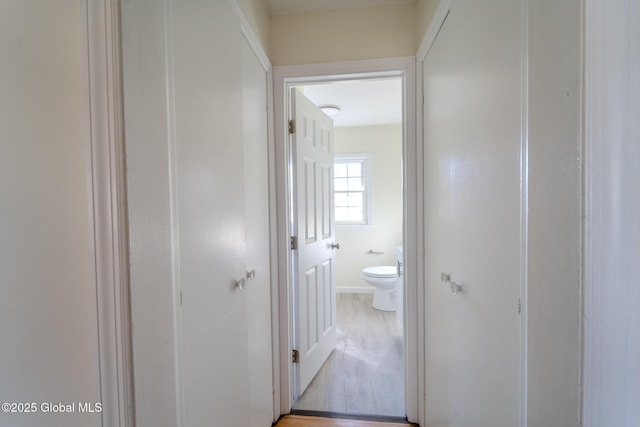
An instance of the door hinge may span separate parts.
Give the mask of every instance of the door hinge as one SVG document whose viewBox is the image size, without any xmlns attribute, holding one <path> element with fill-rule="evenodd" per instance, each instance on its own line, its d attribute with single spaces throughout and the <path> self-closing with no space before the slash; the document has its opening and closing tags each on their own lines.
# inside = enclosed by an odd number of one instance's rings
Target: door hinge
<svg viewBox="0 0 640 427">
<path fill-rule="evenodd" d="M 423 108 L 425 104 L 425 97 L 423 92 L 422 94 L 422 104 Z"/>
<path fill-rule="evenodd" d="M 299 361 L 299 351 L 295 349 L 293 349 L 292 352 L 292 359 L 293 363 L 298 363 Z"/>
<path fill-rule="evenodd" d="M 290 241 L 290 245 L 292 250 L 297 250 L 298 248 L 298 237 L 296 236 L 291 236 Z"/>
<path fill-rule="evenodd" d="M 180 291 L 179 297 L 180 305 L 181 307 L 183 304 L 183 293 L 181 289 Z"/>
<path fill-rule="evenodd" d="M 521 314 L 522 308 L 521 299 L 522 298 L 518 297 L 517 302 L 517 310 L 518 314 Z"/>
<path fill-rule="evenodd" d="M 296 124 L 295 120 L 291 119 L 293 120 L 289 120 L 288 128 L 289 134 L 295 134 L 296 130 Z"/>
</svg>

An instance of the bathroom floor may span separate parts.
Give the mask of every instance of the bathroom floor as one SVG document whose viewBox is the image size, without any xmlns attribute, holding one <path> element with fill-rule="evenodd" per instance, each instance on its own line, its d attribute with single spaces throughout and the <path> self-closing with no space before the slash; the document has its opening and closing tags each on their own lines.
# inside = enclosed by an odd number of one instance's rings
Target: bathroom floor
<svg viewBox="0 0 640 427">
<path fill-rule="evenodd" d="M 293 410 L 305 410 L 405 417 L 403 359 L 403 337 L 395 316 L 396 312 L 383 312 L 371 308 L 373 294 L 358 294 L 338 293 L 336 307 L 338 338 L 336 348 L 322 367 L 305 392 L 294 404 Z"/>
<path fill-rule="evenodd" d="M 342 419 L 314 417 L 295 415 L 286 415 L 279 420 L 275 426 L 276 427 L 418 427 L 414 424 L 406 423 L 385 422 L 356 420 L 348 419 Z"/>
</svg>

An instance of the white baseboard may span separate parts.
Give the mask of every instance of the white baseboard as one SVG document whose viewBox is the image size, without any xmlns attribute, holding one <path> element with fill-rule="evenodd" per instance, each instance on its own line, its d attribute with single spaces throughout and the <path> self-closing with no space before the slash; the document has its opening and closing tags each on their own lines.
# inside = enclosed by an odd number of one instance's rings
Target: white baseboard
<svg viewBox="0 0 640 427">
<path fill-rule="evenodd" d="M 336 293 L 373 293 L 375 288 L 371 287 L 364 287 L 358 286 L 360 287 L 336 287 Z"/>
</svg>

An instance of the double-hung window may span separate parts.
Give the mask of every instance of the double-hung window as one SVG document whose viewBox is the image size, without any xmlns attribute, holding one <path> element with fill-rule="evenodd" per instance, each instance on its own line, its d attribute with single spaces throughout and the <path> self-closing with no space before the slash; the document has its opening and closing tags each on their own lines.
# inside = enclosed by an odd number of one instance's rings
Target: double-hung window
<svg viewBox="0 0 640 427">
<path fill-rule="evenodd" d="M 335 220 L 337 225 L 364 225 L 371 223 L 370 207 L 369 168 L 370 159 L 368 155 L 344 155 L 336 154 L 334 160 L 334 180 Z"/>
</svg>

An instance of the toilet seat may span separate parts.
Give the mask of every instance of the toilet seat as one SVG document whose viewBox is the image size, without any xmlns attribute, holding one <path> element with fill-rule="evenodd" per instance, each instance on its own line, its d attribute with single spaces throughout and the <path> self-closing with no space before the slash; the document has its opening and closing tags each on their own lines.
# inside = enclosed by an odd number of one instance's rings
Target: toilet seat
<svg viewBox="0 0 640 427">
<path fill-rule="evenodd" d="M 397 275 L 396 266 L 373 266 L 371 267 L 367 267 L 362 270 L 363 275 L 368 277 L 381 278 L 395 278 Z"/>
</svg>

